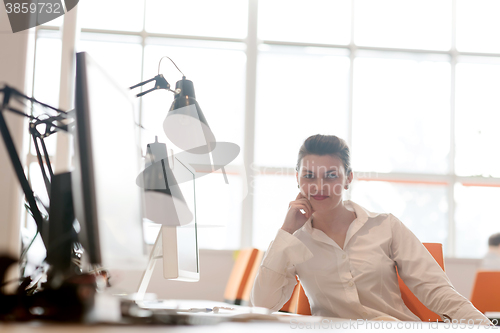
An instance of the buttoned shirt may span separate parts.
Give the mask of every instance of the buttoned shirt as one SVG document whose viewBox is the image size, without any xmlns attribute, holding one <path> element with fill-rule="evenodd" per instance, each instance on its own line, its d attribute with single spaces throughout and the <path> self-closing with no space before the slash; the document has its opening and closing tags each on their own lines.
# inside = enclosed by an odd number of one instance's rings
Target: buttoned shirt
<svg viewBox="0 0 500 333">
<path fill-rule="evenodd" d="M 312 227 L 311 218 L 299 229 L 293 235 L 280 229 L 267 251 L 254 282 L 251 299 L 253 305 L 279 310 L 291 296 L 298 276 L 311 306 L 311 311 L 313 315 L 351 319 L 372 319 L 380 316 L 389 315 L 401 320 L 416 321 L 421 320 L 409 310 L 402 300 L 396 272 L 396 267 L 403 281 L 424 305 L 441 316 L 445 315 L 453 319 L 471 319 L 487 323 L 487 318 L 455 290 L 440 266 L 417 238 L 401 221 L 391 214 L 381 214 L 370 212 L 352 201 L 344 201 L 344 205 L 347 209 L 355 212 L 356 218 L 350 225 L 347 231 L 343 249 L 322 231 Z"/>
</svg>

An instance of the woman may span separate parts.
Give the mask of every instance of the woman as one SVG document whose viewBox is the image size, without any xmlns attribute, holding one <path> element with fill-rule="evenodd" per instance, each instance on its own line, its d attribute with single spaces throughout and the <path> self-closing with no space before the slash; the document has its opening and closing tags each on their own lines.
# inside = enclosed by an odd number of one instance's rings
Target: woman
<svg viewBox="0 0 500 333">
<path fill-rule="evenodd" d="M 310 304 L 313 315 L 354 319 L 371 319 L 381 316 L 389 315 L 403 321 L 416 321 L 420 320 L 405 305 L 401 297 L 395 267 L 406 284 L 422 303 L 445 319 L 472 320 L 477 324 L 489 324 L 489 320 L 466 299 L 456 292 L 445 274 L 423 245 L 408 228 L 392 214 L 372 213 L 352 201 L 342 201 L 342 195 L 353 180 L 348 145 L 336 136 L 315 135 L 307 138 L 299 151 L 296 176 L 300 191 L 295 200 L 290 203 L 284 223 L 268 250 L 256 278 L 252 293 L 252 304 L 278 311 L 290 297 L 296 284 L 295 275 L 299 277 Z"/>
</svg>

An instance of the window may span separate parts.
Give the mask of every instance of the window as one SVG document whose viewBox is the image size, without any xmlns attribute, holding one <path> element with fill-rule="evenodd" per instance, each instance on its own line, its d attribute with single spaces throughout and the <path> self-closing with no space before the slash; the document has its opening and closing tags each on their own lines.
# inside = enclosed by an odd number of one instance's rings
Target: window
<svg viewBox="0 0 500 333">
<path fill-rule="evenodd" d="M 354 62 L 353 115 L 352 164 L 355 169 L 362 171 L 446 174 L 448 170 L 449 162 L 447 158 L 450 148 L 450 89 L 451 71 L 448 57 L 440 57 L 406 54 L 396 54 L 389 52 L 371 52 L 365 53 L 360 51 Z"/>
<path fill-rule="evenodd" d="M 500 134 L 496 126 L 500 121 L 500 101 L 496 94 L 500 88 L 500 58 L 484 59 L 476 57 L 461 57 L 456 67 L 456 172 L 461 176 L 500 177 L 500 154 L 494 154 L 496 143 L 500 142 Z"/>
<path fill-rule="evenodd" d="M 318 132 L 341 135 L 347 133 L 349 59 L 346 53 L 335 50 L 306 47 L 277 46 L 263 45 L 258 52 L 256 109 L 255 116 L 255 164 L 263 166 L 272 166 L 281 167 L 294 165 L 298 148 L 306 137 L 313 133 Z"/>
<path fill-rule="evenodd" d="M 452 0 L 442 0 L 438 1 L 428 0 L 381 0 L 377 1 L 363 0 L 354 0 L 354 44 L 361 46 L 368 46 L 378 48 L 382 47 L 391 48 L 432 50 L 449 50 L 452 44 L 451 36 L 452 28 Z"/>
<path fill-rule="evenodd" d="M 448 204 L 447 189 L 445 185 L 389 181 L 367 181 L 359 180 L 352 186 L 352 200 L 356 202 L 362 202 L 367 206 L 372 207 L 373 211 L 385 212 L 389 212 L 397 217 L 423 242 L 435 242 L 442 243 L 446 249 L 448 232 Z"/>
<path fill-rule="evenodd" d="M 497 151 L 500 103 L 497 97 L 500 86 L 500 7 L 495 0 L 468 1 L 460 0 L 425 1 L 313 0 L 308 2 L 292 0 L 265 0 L 107 1 L 105 6 L 96 0 L 87 0 L 78 5 L 81 32 L 78 49 L 88 52 L 126 87 L 158 74 L 158 61 L 163 56 L 170 56 L 195 86 L 197 99 L 217 139 L 238 144 L 241 149 L 240 155 L 225 168 L 229 182 L 218 172 L 197 179 L 197 214 L 200 224 L 200 245 L 205 248 L 220 249 L 253 246 L 266 249 L 283 222 L 289 202 L 296 198 L 295 166 L 298 150 L 304 139 L 316 133 L 333 134 L 346 139 L 351 148 L 355 180 L 346 196 L 372 211 L 391 212 L 405 223 L 423 242 L 443 242 L 446 256 L 479 257 L 485 254 L 488 235 L 500 231 L 500 225 L 493 220 L 493 207 L 500 198 L 500 156 Z M 37 28 L 37 46 L 34 94 L 40 100 L 57 105 L 59 74 L 46 79 L 45 71 L 58 72 L 61 46 L 59 19 Z M 159 91 L 136 100 L 144 145 L 158 135 L 165 140 L 162 123 L 172 100 L 171 93 Z M 166 58 L 159 69 L 173 86 L 182 76 Z M 95 7 L 103 8 L 101 18 Z"/>
</svg>

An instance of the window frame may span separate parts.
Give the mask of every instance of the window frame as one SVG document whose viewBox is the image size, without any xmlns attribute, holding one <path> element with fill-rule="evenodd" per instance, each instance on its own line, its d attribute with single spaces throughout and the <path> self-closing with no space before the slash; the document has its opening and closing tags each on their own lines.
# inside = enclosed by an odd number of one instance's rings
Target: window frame
<svg viewBox="0 0 500 333">
<path fill-rule="evenodd" d="M 247 178 L 247 184 L 251 185 L 251 180 L 258 174 L 295 174 L 295 170 L 291 168 L 275 168 L 262 165 L 254 165 L 254 148 L 256 100 L 257 64 L 260 45 L 277 45 L 303 47 L 330 48 L 348 50 L 350 65 L 348 89 L 347 143 L 352 145 L 353 109 L 353 89 L 354 61 L 360 51 L 397 52 L 408 54 L 435 54 L 448 56 L 451 66 L 450 97 L 450 149 L 447 174 L 391 173 L 360 173 L 358 177 L 354 169 L 355 179 L 366 181 L 385 181 L 389 182 L 429 184 L 446 186 L 448 198 L 448 233 L 447 256 L 454 257 L 456 252 L 455 203 L 454 185 L 458 183 L 468 186 L 487 186 L 500 187 L 500 178 L 474 177 L 457 176 L 455 172 L 455 97 L 456 66 L 460 56 L 479 57 L 500 57 L 500 54 L 490 53 L 460 52 L 456 47 L 457 15 L 456 0 L 452 0 L 452 37 L 451 48 L 447 51 L 358 46 L 354 42 L 355 0 L 351 1 L 351 39 L 349 44 L 345 45 L 323 44 L 261 40 L 258 36 L 258 10 L 259 0 L 248 0 L 248 25 L 246 38 L 229 38 L 150 33 L 145 30 L 147 1 L 144 0 L 144 18 L 142 31 L 135 32 L 94 29 L 81 29 L 82 32 L 139 36 L 141 40 L 142 52 L 141 76 L 144 80 L 144 52 L 147 38 L 152 37 L 175 39 L 196 40 L 211 42 L 234 42 L 243 43 L 246 47 L 245 53 L 247 57 L 245 83 L 245 112 L 244 145 L 241 151 L 246 169 L 246 175 L 241 172 L 241 166 L 227 166 L 226 172 L 239 175 Z M 252 194 L 252 190 L 249 185 L 249 192 L 242 204 L 240 239 L 240 248 L 253 246 L 252 231 L 254 199 Z M 36 27 L 36 40 L 40 32 L 44 30 L 58 30 L 63 29 L 55 26 L 44 25 Z M 36 158 L 30 148 L 26 164 L 37 163 Z M 139 101 L 139 116 L 142 120 L 142 101 Z M 68 68 L 62 67 L 62 75 L 67 75 Z M 67 43 L 71 43 L 63 38 L 63 51 Z M 65 19 L 76 20 L 73 16 L 66 15 Z"/>
</svg>

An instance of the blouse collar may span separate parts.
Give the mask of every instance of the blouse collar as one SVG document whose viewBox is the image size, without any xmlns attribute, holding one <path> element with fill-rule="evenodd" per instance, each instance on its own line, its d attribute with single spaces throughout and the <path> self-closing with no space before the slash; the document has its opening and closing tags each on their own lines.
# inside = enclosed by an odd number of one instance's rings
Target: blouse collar
<svg viewBox="0 0 500 333">
<path fill-rule="evenodd" d="M 367 222 L 369 218 L 373 218 L 379 215 L 379 213 L 374 213 L 367 210 L 361 206 L 355 203 L 350 200 L 345 200 L 344 205 L 348 210 L 353 211 L 356 215 L 356 219 L 352 222 L 347 231 L 346 238 L 344 244 L 344 249 L 345 249 L 349 241 L 356 232 Z M 337 246 L 338 246 L 333 240 L 320 230 L 312 227 L 312 215 L 306 222 L 302 228 L 306 232 L 312 236 L 316 240 Z"/>
</svg>

